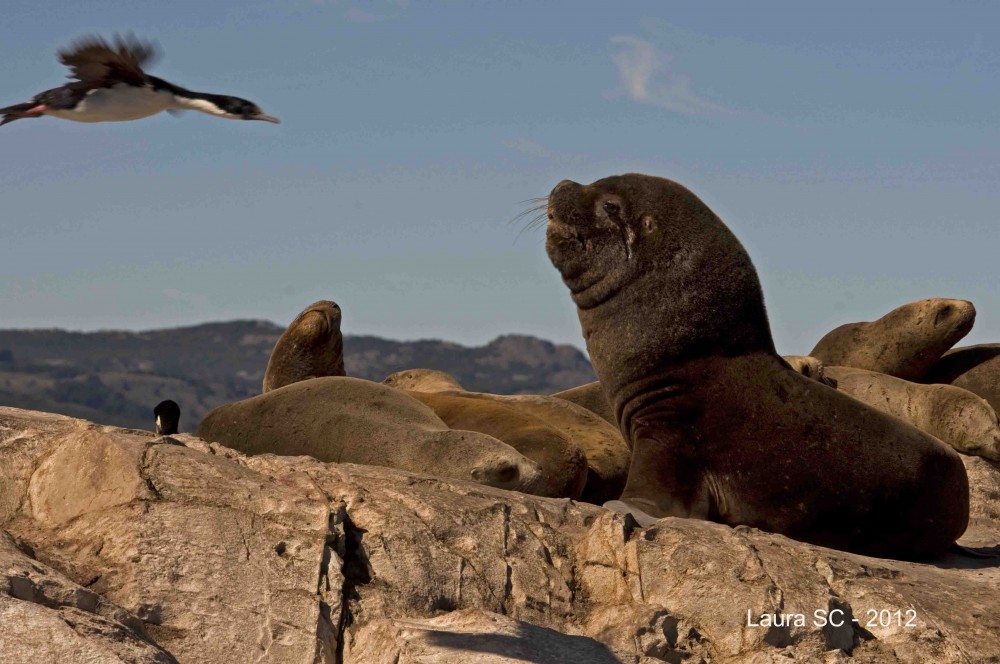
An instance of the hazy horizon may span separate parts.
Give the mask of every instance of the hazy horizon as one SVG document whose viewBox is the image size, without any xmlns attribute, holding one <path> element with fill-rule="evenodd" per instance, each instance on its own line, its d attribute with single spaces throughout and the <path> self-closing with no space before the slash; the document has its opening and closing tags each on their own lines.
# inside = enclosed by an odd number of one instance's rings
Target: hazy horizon
<svg viewBox="0 0 1000 664">
<path fill-rule="evenodd" d="M 787 1 L 756 5 L 668 6 L 648 0 L 617 6 L 596 2 L 496 3 L 318 0 L 140 4 L 119 0 L 41 0 L 7 7 L 0 31 L 0 106 L 20 102 L 65 80 L 54 52 L 82 34 L 128 32 L 156 40 L 165 54 L 149 71 L 186 88 L 246 96 L 283 124 L 227 121 L 196 113 L 90 125 L 43 118 L 0 127 L 0 196 L 4 202 L 0 266 L 0 327 L 7 329 L 147 330 L 239 319 L 262 319 L 285 325 L 312 300 L 333 299 L 344 308 L 344 333 L 398 339 L 441 339 L 478 346 L 502 334 L 526 334 L 583 348 L 575 308 L 544 252 L 544 234 L 509 222 L 563 177 L 586 183 L 617 172 L 639 171 L 676 179 L 704 199 L 745 244 L 759 272 L 777 347 L 784 354 L 807 353 L 824 333 L 842 323 L 875 319 L 903 303 L 928 297 L 968 298 L 978 306 L 978 322 L 963 344 L 1000 341 L 1000 296 L 994 264 L 1000 232 L 1000 130 L 994 114 L 1000 100 L 1000 6 L 980 1 L 945 7 L 925 2 L 806 6 Z"/>
<path fill-rule="evenodd" d="M 284 330 L 288 325 L 273 320 L 254 318 L 236 318 L 223 320 L 212 320 L 180 325 L 171 325 L 153 328 L 112 328 L 74 329 L 63 327 L 6 327 L 0 328 L 0 332 L 47 332 L 52 331 L 72 334 L 129 333 L 138 334 L 185 329 L 216 324 L 261 323 L 272 324 Z M 439 337 L 427 337 L 401 338 L 363 332 L 342 331 L 345 337 L 377 337 L 392 341 L 397 341 L 409 343 L 427 341 L 435 341 L 457 343 L 464 346 L 483 346 L 501 337 L 510 336 L 535 336 L 512 332 L 499 332 L 489 339 L 479 342 L 460 343 L 453 340 Z M 543 341 L 548 341 L 558 345 L 570 343 L 555 341 L 541 337 L 536 337 Z M 581 343 L 575 344 L 570 344 L 586 353 L 585 344 Z"/>
</svg>

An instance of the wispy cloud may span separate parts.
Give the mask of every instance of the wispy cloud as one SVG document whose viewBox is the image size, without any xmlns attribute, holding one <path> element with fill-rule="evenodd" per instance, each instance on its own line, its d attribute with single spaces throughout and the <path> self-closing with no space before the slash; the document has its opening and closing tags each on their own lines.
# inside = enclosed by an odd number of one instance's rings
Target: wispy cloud
<svg viewBox="0 0 1000 664">
<path fill-rule="evenodd" d="M 697 94 L 692 88 L 688 77 L 674 68 L 671 57 L 658 49 L 651 43 L 633 35 L 620 35 L 610 38 L 612 58 L 618 69 L 620 79 L 629 97 L 636 102 L 655 106 L 674 112 L 690 115 L 729 113 L 729 109 Z"/>
</svg>

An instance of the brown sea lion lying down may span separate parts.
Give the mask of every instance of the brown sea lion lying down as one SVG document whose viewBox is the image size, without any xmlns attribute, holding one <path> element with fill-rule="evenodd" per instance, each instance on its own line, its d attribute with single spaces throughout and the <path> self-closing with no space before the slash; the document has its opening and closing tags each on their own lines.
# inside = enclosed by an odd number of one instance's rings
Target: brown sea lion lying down
<svg viewBox="0 0 1000 664">
<path fill-rule="evenodd" d="M 599 504 L 619 496 L 627 475 L 630 453 L 615 424 L 610 424 L 585 408 L 555 397 L 540 395 L 500 395 L 465 391 L 455 378 L 441 371 L 426 369 L 409 369 L 391 374 L 383 383 L 406 390 L 432 407 L 439 416 L 453 426 L 480 431 L 499 437 L 541 464 L 543 475 L 568 476 L 567 457 L 563 444 L 550 439 L 539 439 L 535 434 L 520 441 L 509 436 L 516 431 L 527 433 L 537 426 L 521 428 L 517 422 L 539 422 L 557 432 L 585 455 L 586 482 L 579 496 L 580 500 Z M 547 460 L 544 464 L 540 457 L 545 440 L 555 448 L 545 453 Z M 506 423 L 499 416 L 502 411 L 511 414 Z M 560 460 L 556 467 L 563 470 L 552 469 L 552 461 Z M 525 445 L 535 448 L 531 454 Z"/>
<path fill-rule="evenodd" d="M 560 431 L 543 420 L 504 403 L 471 398 L 460 392 L 426 393 L 409 390 L 408 394 L 428 406 L 451 428 L 481 432 L 503 441 L 531 460 L 538 464 L 542 479 L 535 487 L 535 494 L 547 496 L 580 499 L 587 479 L 587 460 L 582 450 Z"/>
<path fill-rule="evenodd" d="M 198 436 L 248 454 L 309 455 L 321 461 L 386 466 L 423 474 L 473 481 L 500 488 L 532 493 L 541 479 L 537 465 L 501 441 L 478 432 L 452 430 L 426 406 L 403 392 L 378 383 L 347 377 L 325 377 L 300 381 L 251 398 L 221 406 L 208 413 L 199 425 Z"/>
<path fill-rule="evenodd" d="M 952 385 L 915 383 L 884 374 L 856 368 L 831 366 L 825 368 L 826 373 L 837 381 L 839 390 L 872 407 L 897 417 L 926 432 L 964 454 L 980 456 L 995 461 L 1000 461 L 1000 421 L 997 414 L 987 401 L 973 393 Z"/>
<path fill-rule="evenodd" d="M 1000 413 L 1000 344 L 993 343 L 969 346 L 952 349 L 943 356 L 924 377 L 922 382 L 950 384 L 970 391 L 985 399 L 996 410 Z"/>
</svg>

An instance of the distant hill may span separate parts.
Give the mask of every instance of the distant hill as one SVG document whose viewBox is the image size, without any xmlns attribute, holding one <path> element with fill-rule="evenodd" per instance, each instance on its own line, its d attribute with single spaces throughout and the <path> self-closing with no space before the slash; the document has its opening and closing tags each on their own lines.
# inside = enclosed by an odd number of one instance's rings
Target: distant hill
<svg viewBox="0 0 1000 664">
<path fill-rule="evenodd" d="M 151 429 L 153 405 L 164 399 L 173 399 L 182 406 L 182 431 L 193 431 L 205 413 L 218 405 L 258 394 L 269 354 L 284 328 L 267 321 L 235 321 L 142 332 L 108 331 L 85 333 L 56 330 L 0 330 L 0 405 L 56 412 L 116 426 Z M 570 345 L 557 345 L 530 336 L 504 335 L 479 348 L 438 340 L 399 342 L 371 336 L 345 336 L 345 359 L 348 375 L 378 381 L 396 370 L 423 367 L 451 372 L 468 390 L 501 393 L 551 393 L 596 379 L 585 355 Z"/>
</svg>

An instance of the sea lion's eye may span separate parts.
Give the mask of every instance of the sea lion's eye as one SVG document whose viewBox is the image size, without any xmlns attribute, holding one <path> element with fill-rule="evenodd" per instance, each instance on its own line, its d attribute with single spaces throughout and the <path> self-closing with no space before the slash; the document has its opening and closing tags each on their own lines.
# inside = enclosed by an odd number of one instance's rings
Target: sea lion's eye
<svg viewBox="0 0 1000 664">
<path fill-rule="evenodd" d="M 617 216 L 620 212 L 620 206 L 616 203 L 612 201 L 605 201 L 603 204 L 603 208 L 606 213 L 610 216 Z"/>
</svg>

